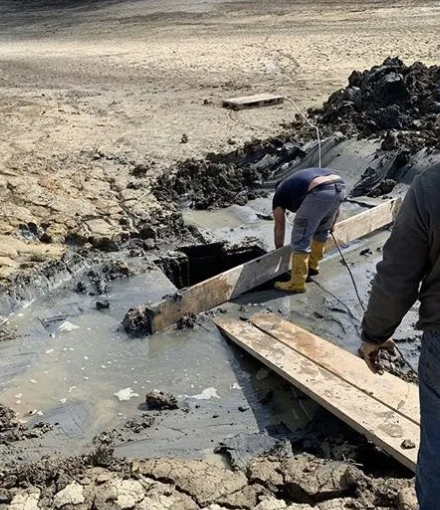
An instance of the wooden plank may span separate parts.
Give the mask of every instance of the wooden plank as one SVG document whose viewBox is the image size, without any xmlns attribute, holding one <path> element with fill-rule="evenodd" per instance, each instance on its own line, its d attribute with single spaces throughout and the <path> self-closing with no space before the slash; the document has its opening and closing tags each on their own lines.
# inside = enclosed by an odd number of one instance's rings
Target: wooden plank
<svg viewBox="0 0 440 510">
<path fill-rule="evenodd" d="M 353 240 L 361 238 L 371 233 L 392 223 L 394 220 L 402 202 L 400 198 L 385 202 L 381 205 L 367 210 L 337 224 L 334 231 L 334 235 L 339 245 L 342 246 L 349 244 Z M 327 243 L 326 250 L 329 251 L 336 247 L 331 237 Z"/>
<path fill-rule="evenodd" d="M 414 423 L 345 381 L 257 328 L 249 323 L 222 316 L 213 320 L 226 336 L 277 373 L 370 440 L 409 469 L 415 470 L 419 440 L 419 427 Z M 411 440 L 417 447 L 409 450 L 401 447 L 405 439 Z"/>
<path fill-rule="evenodd" d="M 250 319 L 251 323 L 258 328 L 325 369 L 344 380 L 366 394 L 382 403 L 392 410 L 420 426 L 420 411 L 418 389 L 416 385 L 406 382 L 401 379 L 386 372 L 382 376 L 374 375 L 368 368 L 362 359 L 331 343 L 309 332 L 273 313 L 261 313 L 253 315 Z"/>
<path fill-rule="evenodd" d="M 125 329 L 131 333 L 142 333 L 151 334 L 164 329 L 176 323 L 182 317 L 189 314 L 198 314 L 235 298 L 244 293 L 285 273 L 289 270 L 291 250 L 290 246 L 285 246 L 220 274 L 191 287 L 182 290 L 175 295 L 165 299 L 153 305 L 144 305 L 129 311 L 123 322 Z M 400 199 L 387 201 L 380 206 L 368 210 L 338 223 L 335 227 L 334 235 L 340 244 L 344 245 L 351 241 L 366 235 L 393 222 L 397 210 L 400 205 Z M 335 247 L 332 239 L 328 239 L 327 250 L 331 250 Z M 136 326 L 132 326 L 135 322 L 129 318 L 136 314 Z"/>
<path fill-rule="evenodd" d="M 238 97 L 234 98 L 227 99 L 222 102 L 223 107 L 229 108 L 237 110 L 254 107 L 269 106 L 277 104 L 280 104 L 284 102 L 284 97 L 280 95 L 276 95 L 264 93 L 255 95 Z"/>
</svg>

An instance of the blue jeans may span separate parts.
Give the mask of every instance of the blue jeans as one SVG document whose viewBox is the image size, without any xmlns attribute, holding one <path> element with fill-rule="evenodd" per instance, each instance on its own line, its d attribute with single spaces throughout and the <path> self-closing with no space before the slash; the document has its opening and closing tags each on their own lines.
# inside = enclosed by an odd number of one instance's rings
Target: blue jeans
<svg viewBox="0 0 440 510">
<path fill-rule="evenodd" d="M 440 506 L 440 333 L 432 331 L 425 331 L 423 336 L 419 366 L 419 384 L 421 419 L 421 434 L 416 475 L 416 489 L 419 502 L 420 510 L 438 510 Z"/>
<path fill-rule="evenodd" d="M 335 183 L 333 184 L 326 184 L 315 188 L 307 194 L 296 214 L 291 236 L 291 244 L 294 253 L 309 253 L 312 238 L 320 242 L 326 242 L 337 218 L 340 204 L 344 200 L 346 195 L 344 183 Z"/>
</svg>

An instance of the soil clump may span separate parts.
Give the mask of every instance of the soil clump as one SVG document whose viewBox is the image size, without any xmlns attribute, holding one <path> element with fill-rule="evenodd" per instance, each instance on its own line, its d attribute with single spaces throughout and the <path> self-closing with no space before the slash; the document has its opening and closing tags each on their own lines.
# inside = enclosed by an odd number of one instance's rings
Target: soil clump
<svg viewBox="0 0 440 510">
<path fill-rule="evenodd" d="M 359 136 L 364 138 L 379 137 L 383 139 L 382 150 L 409 150 L 412 154 L 426 147 L 439 149 L 440 121 L 440 94 L 439 90 L 440 66 L 427 66 L 418 61 L 408 67 L 401 59 L 388 57 L 381 65 L 377 65 L 368 70 L 352 72 L 348 80 L 348 85 L 332 94 L 322 108 L 309 110 L 310 117 L 327 135 L 339 130 L 348 137 Z M 303 123 L 299 121 L 289 127 L 300 127 Z"/>
<path fill-rule="evenodd" d="M 169 393 L 157 390 L 154 390 L 146 394 L 146 404 L 150 410 L 161 410 L 159 411 L 168 410 L 174 410 L 179 408 L 178 402 L 176 397 Z"/>
<path fill-rule="evenodd" d="M 5 445 L 10 445 L 13 443 L 27 439 L 34 439 L 39 437 L 52 430 L 52 426 L 46 423 L 41 422 L 29 427 L 21 423 L 17 420 L 15 412 L 11 409 L 5 406 L 0 404 L 0 444 Z"/>
</svg>

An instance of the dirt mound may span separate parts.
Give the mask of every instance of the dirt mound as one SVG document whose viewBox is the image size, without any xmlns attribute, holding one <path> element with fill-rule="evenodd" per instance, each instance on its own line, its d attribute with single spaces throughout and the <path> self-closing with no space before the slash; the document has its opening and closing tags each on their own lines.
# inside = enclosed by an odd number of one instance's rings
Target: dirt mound
<svg viewBox="0 0 440 510">
<path fill-rule="evenodd" d="M 196 209 L 209 209 L 225 207 L 233 204 L 244 205 L 247 201 L 265 195 L 264 191 L 258 188 L 269 178 L 271 171 L 285 162 L 291 161 L 304 155 L 297 143 L 288 135 L 283 135 L 277 138 L 264 141 L 256 140 L 244 145 L 241 149 L 225 154 L 210 154 L 204 160 L 189 159 L 180 163 L 168 173 L 159 177 L 153 187 L 153 193 L 160 202 L 173 202 Z"/>
<path fill-rule="evenodd" d="M 408 67 L 398 58 L 389 57 L 381 64 L 363 72 L 353 71 L 348 80 L 348 86 L 333 93 L 322 108 L 309 111 L 310 117 L 328 133 L 338 130 L 348 136 L 359 135 L 363 137 L 380 136 L 384 138 L 382 149 L 391 150 L 405 147 L 413 153 L 425 147 L 440 147 L 439 139 L 440 131 L 440 94 L 439 90 L 440 74 L 440 66 L 428 67 L 418 61 Z"/>
</svg>

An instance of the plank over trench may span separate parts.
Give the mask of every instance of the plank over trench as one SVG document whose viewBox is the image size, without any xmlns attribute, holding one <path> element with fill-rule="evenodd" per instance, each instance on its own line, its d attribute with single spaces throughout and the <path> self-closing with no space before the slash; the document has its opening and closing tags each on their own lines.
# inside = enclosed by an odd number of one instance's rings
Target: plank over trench
<svg viewBox="0 0 440 510">
<path fill-rule="evenodd" d="M 186 289 L 181 290 L 177 295 L 169 297 L 155 304 L 141 306 L 136 311 L 137 316 L 136 323 L 142 325 L 139 330 L 131 329 L 126 325 L 134 323 L 128 319 L 133 312 L 129 311 L 124 321 L 124 326 L 127 330 L 132 332 L 152 334 L 162 330 L 176 323 L 184 316 L 190 314 L 197 314 L 210 309 L 234 298 L 289 271 L 291 250 L 290 246 L 285 246 L 213 277 Z M 394 199 L 337 223 L 334 230 L 334 235 L 340 245 L 345 245 L 354 240 L 369 234 L 374 231 L 392 223 L 401 203 L 401 199 Z M 327 251 L 335 248 L 333 240 L 329 239 L 327 246 Z"/>
<path fill-rule="evenodd" d="M 420 411 L 418 389 L 416 385 L 405 381 L 386 372 L 381 376 L 373 374 L 368 368 L 362 359 L 354 355 L 324 339 L 309 332 L 273 313 L 257 313 L 250 318 L 251 323 L 259 329 L 315 363 L 321 367 L 326 369 L 363 392 L 414 423 L 420 426 Z"/>
<path fill-rule="evenodd" d="M 363 435 L 409 469 L 415 470 L 419 440 L 419 426 L 329 371 L 249 323 L 223 316 L 214 319 L 215 323 L 226 336 L 259 360 Z M 402 448 L 402 442 L 407 439 L 413 441 L 418 447 L 409 450 Z"/>
</svg>

